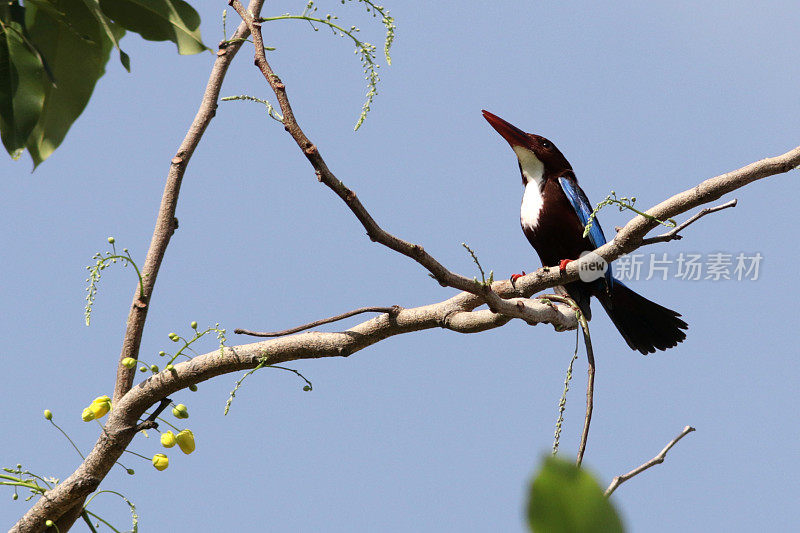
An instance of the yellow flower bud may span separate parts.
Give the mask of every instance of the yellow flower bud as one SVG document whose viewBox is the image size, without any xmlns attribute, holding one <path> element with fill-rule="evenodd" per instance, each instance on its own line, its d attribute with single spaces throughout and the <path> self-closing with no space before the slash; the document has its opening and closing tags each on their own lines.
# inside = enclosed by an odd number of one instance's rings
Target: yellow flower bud
<svg viewBox="0 0 800 533">
<path fill-rule="evenodd" d="M 173 415 L 177 418 L 182 419 L 189 418 L 188 409 L 184 404 L 177 404 L 172 410 Z"/>
<path fill-rule="evenodd" d="M 110 397 L 106 395 L 95 398 L 93 401 L 88 407 L 83 410 L 82 419 L 87 422 L 92 420 L 101 418 L 110 411 L 112 406 Z"/>
<path fill-rule="evenodd" d="M 161 435 L 160 439 L 161 445 L 167 448 L 171 448 L 176 444 L 176 440 L 175 436 L 172 431 L 167 431 Z"/>
<path fill-rule="evenodd" d="M 102 401 L 102 397 L 97 399 L 91 404 L 89 408 L 93 413 L 95 419 L 101 418 L 110 411 L 111 407 L 110 399 Z M 103 398 L 108 398 L 107 396 Z"/>
<path fill-rule="evenodd" d="M 192 453 L 195 449 L 195 442 L 193 434 L 191 430 L 185 429 L 178 433 L 175 439 L 178 445 L 183 453 L 188 454 Z"/>
<path fill-rule="evenodd" d="M 53 416 L 52 412 L 48 409 L 44 410 L 44 417 L 48 420 L 52 420 Z"/>
<path fill-rule="evenodd" d="M 154 455 L 152 459 L 152 464 L 157 470 L 162 471 L 166 469 L 169 464 L 169 460 L 167 456 L 163 454 L 159 453 Z"/>
<path fill-rule="evenodd" d="M 122 365 L 126 367 L 131 369 L 135 367 L 137 363 L 136 359 L 129 357 L 125 357 L 121 362 Z"/>
</svg>

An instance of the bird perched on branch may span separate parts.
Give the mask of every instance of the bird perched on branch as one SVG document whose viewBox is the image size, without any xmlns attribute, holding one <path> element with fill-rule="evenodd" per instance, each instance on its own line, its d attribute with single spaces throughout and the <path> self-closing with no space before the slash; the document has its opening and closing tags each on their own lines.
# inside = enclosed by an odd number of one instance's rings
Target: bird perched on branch
<svg viewBox="0 0 800 533">
<path fill-rule="evenodd" d="M 483 116 L 498 133 L 510 144 L 518 159 L 524 191 L 521 207 L 521 223 L 524 234 L 539 256 L 543 266 L 558 265 L 562 271 L 568 262 L 605 244 L 606 240 L 598 221 L 594 219 L 588 234 L 584 238 L 584 229 L 593 210 L 575 175 L 569 162 L 552 142 L 542 136 L 527 133 L 484 109 Z M 607 269 L 589 277 L 581 276 L 581 280 L 566 284 L 563 289 L 578 305 L 587 320 L 591 318 L 590 297 L 595 295 L 630 348 L 645 354 L 674 347 L 686 337 L 687 323 L 680 319 L 680 314 L 653 302 L 634 292 L 613 276 L 610 265 Z"/>
</svg>

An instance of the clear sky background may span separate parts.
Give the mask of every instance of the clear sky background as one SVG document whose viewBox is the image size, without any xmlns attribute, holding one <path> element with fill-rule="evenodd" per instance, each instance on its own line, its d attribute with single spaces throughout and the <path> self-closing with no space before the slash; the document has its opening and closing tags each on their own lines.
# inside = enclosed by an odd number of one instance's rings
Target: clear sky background
<svg viewBox="0 0 800 533">
<path fill-rule="evenodd" d="M 520 180 L 514 154 L 479 113 L 486 108 L 524 129 L 547 136 L 566 154 L 591 201 L 598 202 L 613 190 L 648 207 L 705 179 L 799 145 L 800 15 L 795 2 L 614 2 L 386 2 L 398 25 L 392 67 L 381 67 L 380 93 L 362 130 L 353 132 L 366 86 L 350 43 L 300 22 L 277 22 L 263 27 L 273 67 L 285 82 L 298 119 L 338 177 L 355 190 L 384 229 L 424 247 L 449 268 L 471 277 L 478 273 L 459 243 L 468 242 L 499 277 L 540 266 L 519 227 Z M 525 488 L 542 455 L 550 450 L 558 401 L 576 335 L 517 322 L 474 336 L 438 330 L 394 337 L 347 358 L 292 363 L 315 384 L 312 393 L 291 373 L 266 369 L 246 380 L 226 418 L 221 411 L 238 375 L 226 375 L 174 396 L 189 409 L 198 450 L 189 457 L 172 451 L 170 468 L 162 473 L 129 453 L 121 461 L 138 472 L 133 478 L 117 467 L 101 486 L 125 493 L 138 506 L 142 531 L 522 531 Z M 595 410 L 585 463 L 605 483 L 653 456 L 687 424 L 698 429 L 672 450 L 666 462 L 620 487 L 613 497 L 630 531 L 786 531 L 800 522 L 800 419 L 798 415 L 797 221 L 797 170 L 738 190 L 739 207 L 705 218 L 686 231 L 684 240 L 646 248 L 644 253 L 760 253 L 763 257 L 758 281 L 674 280 L 630 281 L 635 290 L 683 314 L 691 329 L 680 347 L 646 357 L 629 350 L 597 303 L 592 327 L 597 363 Z M 0 412 L 0 462 L 65 479 L 78 464 L 77 454 L 40 414 L 47 407 L 83 450 L 91 449 L 99 429 L 80 420 L 81 410 L 97 395 L 110 394 L 135 278 L 131 270 L 105 270 L 90 329 L 83 324 L 85 267 L 111 234 L 143 262 L 170 161 L 196 111 L 214 55 L 179 57 L 171 44 L 149 43 L 132 34 L 121 42 L 133 58 L 130 76 L 113 57 L 87 109 L 53 157 L 31 175 L 29 160 L 0 159 L 3 193 L 0 274 L 3 408 Z M 140 356 L 155 363 L 170 331 L 188 334 L 190 320 L 227 327 L 231 344 L 251 341 L 231 333 L 235 327 L 274 331 L 367 305 L 412 307 L 442 301 L 456 292 L 439 286 L 414 262 L 372 242 L 341 201 L 319 182 L 293 141 L 257 104 L 223 101 L 186 173 L 178 209 L 179 224 L 158 279 Z M 580 357 L 569 397 L 560 453 L 573 459 L 582 427 L 586 365 Z M 228 75 L 222 93 L 273 98 L 244 48 Z M 356 5 L 320 2 L 320 12 L 334 11 L 345 25 L 358 24 L 365 39 L 380 43 L 383 28 Z M 213 47 L 221 38 L 222 0 L 197 2 L 205 42 Z M 123 529 L 130 524 L 127 507 L 111 495 L 101 495 L 92 507 Z M 10 527 L 29 504 L 0 496 L 0 526 Z M 631 217 L 610 207 L 600 214 L 607 236 Z M 136 438 L 131 449 L 148 456 L 161 451 L 154 435 Z M 303 2 L 268 2 L 265 15 L 302 10 Z M 238 20 L 229 12 L 229 34 Z"/>
</svg>

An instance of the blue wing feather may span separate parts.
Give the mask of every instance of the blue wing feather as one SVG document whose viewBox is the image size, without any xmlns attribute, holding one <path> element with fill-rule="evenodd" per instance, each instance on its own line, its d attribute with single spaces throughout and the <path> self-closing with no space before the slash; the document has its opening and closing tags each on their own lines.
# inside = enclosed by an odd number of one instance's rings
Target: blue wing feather
<svg viewBox="0 0 800 533">
<path fill-rule="evenodd" d="M 593 209 L 588 199 L 582 189 L 573 181 L 564 176 L 558 178 L 561 187 L 573 208 L 581 224 L 585 227 L 589 220 Z M 598 248 L 607 242 L 597 217 L 595 217 L 589 232 L 588 237 L 594 249 Z M 612 278 L 612 270 L 610 264 L 605 276 L 610 286 Z"/>
<path fill-rule="evenodd" d="M 563 176 L 559 178 L 559 182 L 577 215 L 581 225 L 585 226 L 588 222 L 593 210 L 584 192 L 572 181 Z M 607 242 L 604 235 L 601 226 L 595 217 L 588 236 L 595 249 L 599 247 Z"/>
</svg>

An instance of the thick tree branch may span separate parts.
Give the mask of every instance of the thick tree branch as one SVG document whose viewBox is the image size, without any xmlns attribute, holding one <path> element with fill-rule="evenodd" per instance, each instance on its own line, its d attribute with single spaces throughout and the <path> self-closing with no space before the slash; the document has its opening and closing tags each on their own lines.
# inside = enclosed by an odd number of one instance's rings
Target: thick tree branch
<svg viewBox="0 0 800 533">
<path fill-rule="evenodd" d="M 142 270 L 142 299 L 138 282 L 127 321 L 116 377 L 113 399 L 115 405 L 131 388 L 136 370 L 127 368 L 121 364 L 122 359 L 129 357 L 137 359 L 150 301 L 159 269 L 171 237 L 177 226 L 175 215 L 181 182 L 189 161 L 202 136 L 216 111 L 218 96 L 228 67 L 249 33 L 248 25 L 241 23 L 229 42 L 221 43 L 198 111 L 170 166 L 150 246 Z M 109 452 L 88 460 L 91 456 L 66 480 L 43 496 L 18 522 L 10 531 L 17 532 L 43 530 L 45 519 L 54 520 L 60 531 L 67 531 L 79 516 L 85 497 L 95 489 L 127 445 L 117 442 L 106 448 Z M 259 13 L 264 0 L 252 0 L 248 7 L 252 12 Z M 95 450 L 109 439 L 105 432 L 95 446 Z"/>
<path fill-rule="evenodd" d="M 664 462 L 666 455 L 675 444 L 689 433 L 695 431 L 695 428 L 686 425 L 683 430 L 672 441 L 671 440 L 659 454 L 649 461 L 625 474 L 615 477 L 605 492 L 606 497 L 610 496 L 620 484 L 650 468 L 651 467 Z"/>
<path fill-rule="evenodd" d="M 318 179 L 336 193 L 350 209 L 365 229 L 369 238 L 416 261 L 428 270 L 433 277 L 443 286 L 448 286 L 480 296 L 492 311 L 498 312 L 508 317 L 519 318 L 535 324 L 540 321 L 524 301 L 509 302 L 494 293 L 491 287 L 483 284 L 476 284 L 474 280 L 450 271 L 424 250 L 422 246 L 408 242 L 391 234 L 380 227 L 357 197 L 355 193 L 344 185 L 329 169 L 318 149 L 305 134 L 297 122 L 287 95 L 286 86 L 273 71 L 265 55 L 261 30 L 261 22 L 247 12 L 239 0 L 231 0 L 227 2 L 237 11 L 250 30 L 253 37 L 255 53 L 255 63 L 270 86 L 273 90 L 282 112 L 284 128 L 293 138 L 311 164 Z M 555 275 L 549 274 L 554 280 L 567 281 L 556 268 Z M 554 281 L 550 286 L 558 284 Z"/>
<path fill-rule="evenodd" d="M 722 196 L 755 181 L 774 175 L 788 172 L 800 165 L 800 146 L 779 156 L 763 159 L 733 171 L 706 180 L 692 188 L 677 194 L 649 209 L 646 213 L 661 220 L 675 217 L 701 205 L 717 200 Z M 637 216 L 625 225 L 612 241 L 597 249 L 596 252 L 608 261 L 613 261 L 622 254 L 629 253 L 642 245 L 645 235 L 659 223 L 642 216 Z M 567 266 L 567 275 L 577 274 L 577 267 Z"/>
<path fill-rule="evenodd" d="M 342 332 L 309 332 L 226 348 L 221 352 L 217 349 L 176 365 L 173 370 L 160 372 L 130 389 L 115 405 L 95 446 L 75 472 L 38 501 L 12 531 L 37 531 L 43 527 L 36 518 L 57 516 L 95 490 L 137 433 L 141 417 L 148 408 L 177 391 L 219 375 L 254 368 L 263 362 L 272 365 L 294 360 L 328 357 L 345 357 L 392 336 L 426 329 L 441 328 L 463 333 L 473 333 L 501 326 L 511 319 L 487 310 L 474 310 L 484 302 L 472 294 L 462 293 L 445 301 L 430 305 L 382 314 Z M 576 328 L 575 314 L 568 308 L 521 298 L 512 298 L 509 302 L 522 304 L 534 315 L 560 329 Z M 516 292 L 508 281 L 495 283 L 499 296 L 512 297 Z"/>
<path fill-rule="evenodd" d="M 246 12 L 239 0 L 229 0 L 229 4 L 236 10 L 251 30 L 255 47 L 255 63 L 272 89 L 282 110 L 284 128 L 293 138 L 313 167 L 318 180 L 327 186 L 342 199 L 360 222 L 371 239 L 418 262 L 441 284 L 477 295 L 494 311 L 510 317 L 538 323 L 524 302 L 516 301 L 513 305 L 496 294 L 492 288 L 450 271 L 424 250 L 421 245 L 408 242 L 393 235 L 381 228 L 359 200 L 354 192 L 345 186 L 329 169 L 318 149 L 305 134 L 296 120 L 287 95 L 286 86 L 273 71 L 265 56 L 260 22 Z M 694 188 L 674 196 L 651 209 L 648 213 L 659 219 L 671 218 L 761 178 L 791 170 L 800 164 L 800 146 L 781 156 L 762 160 L 737 170 L 705 181 Z M 626 225 L 611 242 L 596 250 L 608 262 L 643 245 L 644 236 L 658 223 L 638 215 Z M 528 294 L 578 279 L 578 273 L 582 263 L 578 260 L 569 264 L 566 269 L 544 268 L 519 279 L 516 283 Z"/>
<path fill-rule="evenodd" d="M 137 359 L 148 310 L 147 304 L 151 299 L 157 276 L 168 245 L 172 235 L 177 228 L 176 212 L 181 183 L 188 164 L 206 129 L 215 115 L 220 91 L 228 67 L 250 32 L 246 24 L 241 23 L 229 42 L 221 43 L 200 105 L 195 117 L 171 162 L 151 242 L 142 270 L 144 299 L 140 298 L 140 292 L 138 283 L 128 318 L 119 361 L 113 399 L 114 403 L 131 388 L 136 369 L 126 367 L 120 363 L 126 357 Z M 247 8 L 258 14 L 263 4 L 263 0 L 253 0 Z"/>
</svg>

